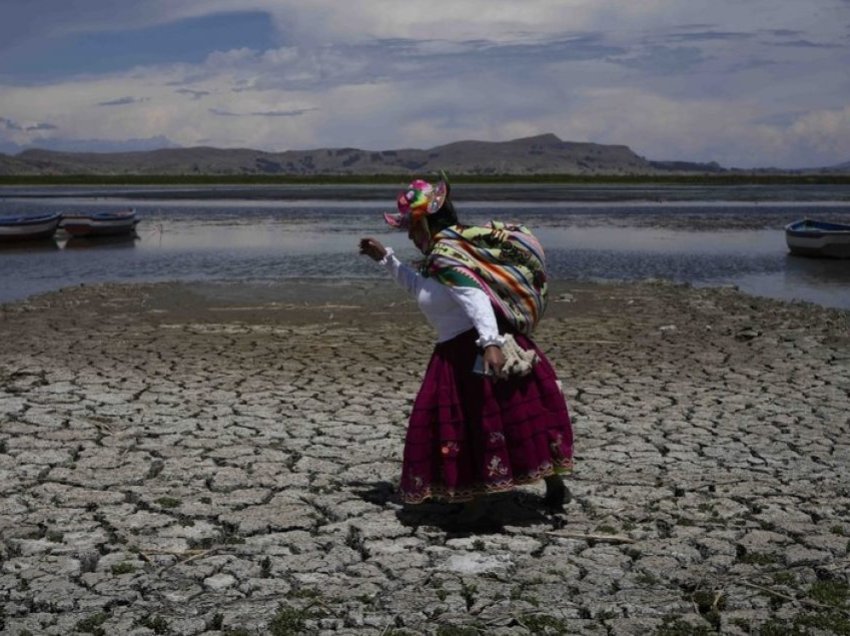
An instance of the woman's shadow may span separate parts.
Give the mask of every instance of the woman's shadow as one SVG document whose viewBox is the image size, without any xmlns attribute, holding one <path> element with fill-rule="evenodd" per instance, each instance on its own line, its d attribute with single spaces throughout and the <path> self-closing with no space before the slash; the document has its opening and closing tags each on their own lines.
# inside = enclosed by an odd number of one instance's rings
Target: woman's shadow
<svg viewBox="0 0 850 636">
<path fill-rule="evenodd" d="M 473 534 L 497 534 L 503 532 L 506 525 L 517 527 L 547 525 L 555 529 L 564 527 L 563 508 L 547 506 L 543 497 L 522 491 L 514 491 L 489 495 L 482 499 L 480 514 L 472 518 L 461 504 L 430 501 L 413 505 L 402 503 L 394 484 L 384 481 L 374 482 L 354 482 L 350 484 L 353 493 L 370 503 L 396 509 L 396 516 L 402 524 L 409 527 L 433 526 L 455 536 L 465 536 Z"/>
</svg>

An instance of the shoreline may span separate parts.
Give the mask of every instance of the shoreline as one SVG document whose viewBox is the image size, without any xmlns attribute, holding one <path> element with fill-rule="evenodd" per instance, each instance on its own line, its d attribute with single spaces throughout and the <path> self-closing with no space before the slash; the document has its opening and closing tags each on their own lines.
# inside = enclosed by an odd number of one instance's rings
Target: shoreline
<svg viewBox="0 0 850 636">
<path fill-rule="evenodd" d="M 708 202 L 749 205 L 812 204 L 847 205 L 850 201 L 850 176 L 813 182 L 806 180 L 732 180 L 728 181 L 619 179 L 601 178 L 555 180 L 533 179 L 476 180 L 460 177 L 451 179 L 459 200 L 489 203 L 502 201 L 539 204 L 562 204 L 566 203 L 612 205 L 619 203 L 658 204 L 687 204 L 694 200 L 693 191 L 705 191 Z M 231 200 L 260 201 L 289 201 L 310 200 L 380 202 L 391 201 L 410 179 L 409 174 L 377 180 L 303 180 L 281 181 L 243 180 L 223 181 L 215 179 L 183 182 L 171 180 L 87 181 L 0 183 L 0 199 L 69 199 L 86 194 L 100 198 L 127 198 L 141 202 Z"/>
<path fill-rule="evenodd" d="M 850 552 L 850 495 L 842 476 L 850 462 L 850 311 L 750 297 L 730 288 L 699 288 L 669 283 L 553 283 L 547 314 L 535 336 L 563 380 L 576 435 L 576 470 L 567 482 L 573 496 L 564 514 L 550 515 L 540 508 L 541 484 L 533 484 L 490 503 L 502 526 L 464 532 L 446 523 L 449 512 L 438 504 L 405 511 L 394 498 L 407 412 L 433 344 L 430 331 L 413 303 L 388 281 L 367 279 L 254 290 L 199 284 L 85 285 L 0 306 L 0 457 L 1 617 L 10 633 L 67 634 L 83 623 L 111 633 L 166 629 L 175 634 L 219 634 L 223 630 L 267 631 L 275 621 L 306 630 L 368 635 L 393 630 L 421 634 L 440 626 L 525 634 L 544 627 L 576 634 L 645 634 L 667 629 L 752 633 L 769 627 L 844 626 Z"/>
<path fill-rule="evenodd" d="M 40 297 L 67 294 L 94 288 L 178 288 L 212 302 L 226 303 L 227 299 L 246 298 L 260 299 L 267 303 L 283 302 L 307 304 L 321 300 L 324 289 L 327 303 L 344 287 L 349 286 L 356 290 L 366 287 L 370 289 L 377 288 L 379 294 L 385 294 L 381 288 L 392 283 L 381 271 L 373 276 L 333 279 L 325 276 L 312 278 L 306 277 L 279 278 L 273 281 L 219 279 L 184 281 L 179 280 L 87 282 L 67 285 L 59 288 L 33 292 L 24 297 L 4 299 L 0 297 L 0 311 L 31 302 L 37 303 Z M 799 297 L 787 298 L 762 294 L 746 289 L 735 283 L 711 282 L 700 283 L 682 282 L 664 278 L 646 278 L 637 280 L 617 279 L 549 279 L 550 291 L 546 317 L 558 301 L 559 294 L 574 288 L 606 288 L 652 286 L 666 286 L 688 290 L 702 290 L 737 293 L 754 301 L 764 301 L 795 305 L 809 305 L 814 308 L 844 312 L 850 311 L 850 306 L 830 305 Z M 398 302 L 395 292 L 386 292 L 385 297 Z"/>
</svg>

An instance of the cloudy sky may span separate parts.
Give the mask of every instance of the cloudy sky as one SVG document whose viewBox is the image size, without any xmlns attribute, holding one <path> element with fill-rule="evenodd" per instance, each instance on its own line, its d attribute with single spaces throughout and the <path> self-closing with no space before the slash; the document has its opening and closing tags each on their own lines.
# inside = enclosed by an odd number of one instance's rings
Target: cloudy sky
<svg viewBox="0 0 850 636">
<path fill-rule="evenodd" d="M 425 148 L 465 139 L 500 141 L 550 132 L 565 140 L 625 144 L 644 157 L 657 160 L 717 161 L 728 167 L 808 167 L 850 162 L 850 0 L 403 0 L 0 0 L 0 151 L 10 153 L 32 146 L 77 150 L 109 150 L 202 145 L 279 150 L 350 146 L 366 149 Z"/>
</svg>

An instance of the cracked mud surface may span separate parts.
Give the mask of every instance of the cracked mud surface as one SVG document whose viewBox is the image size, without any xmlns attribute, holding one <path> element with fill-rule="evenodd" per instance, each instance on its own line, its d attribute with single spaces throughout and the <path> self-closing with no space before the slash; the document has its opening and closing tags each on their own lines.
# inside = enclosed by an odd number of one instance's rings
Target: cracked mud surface
<svg viewBox="0 0 850 636">
<path fill-rule="evenodd" d="M 452 508 L 434 504 L 404 510 L 394 497 L 407 414 L 432 346 L 431 334 L 415 309 L 390 283 L 358 282 L 317 285 L 293 283 L 279 289 L 168 285 L 100 286 L 71 289 L 0 308 L 0 632 L 15 634 L 489 633 L 651 634 L 762 633 L 778 625 L 813 633 L 850 633 L 850 599 L 850 335 L 847 312 L 747 297 L 729 289 L 698 289 L 662 284 L 556 286 L 548 314 L 536 336 L 563 379 L 576 435 L 576 472 L 567 482 L 573 497 L 560 515 L 541 507 L 542 484 L 491 500 L 487 523 L 479 527 L 457 526 Z"/>
</svg>

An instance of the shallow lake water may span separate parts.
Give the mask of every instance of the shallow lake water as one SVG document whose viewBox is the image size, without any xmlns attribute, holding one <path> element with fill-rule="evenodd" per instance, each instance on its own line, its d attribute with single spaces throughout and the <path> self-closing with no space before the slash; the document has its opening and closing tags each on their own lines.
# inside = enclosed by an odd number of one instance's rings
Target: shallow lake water
<svg viewBox="0 0 850 636">
<path fill-rule="evenodd" d="M 372 199 L 346 195 L 346 190 L 336 187 L 310 199 L 308 189 L 272 199 L 268 189 L 259 196 L 244 198 L 244 189 L 225 192 L 225 198 L 210 198 L 211 189 L 181 190 L 178 198 L 173 190 L 149 189 L 142 194 L 120 190 L 6 189 L 2 194 L 2 214 L 32 214 L 54 211 L 115 210 L 134 206 L 141 217 L 137 238 L 103 241 L 57 238 L 40 244 L 0 249 L 0 302 L 19 300 L 33 294 L 76 285 L 110 281 L 179 281 L 206 280 L 271 282 L 295 278 L 385 278 L 382 268 L 356 253 L 358 238 L 371 235 L 394 247 L 402 258 L 416 258 L 404 234 L 390 231 L 384 225 L 380 214 L 392 205 L 393 197 Z M 785 246 L 784 225 L 804 216 L 850 223 L 850 188 L 834 188 L 816 196 L 813 190 L 773 192 L 784 199 L 724 200 L 713 191 L 710 201 L 702 189 L 691 189 L 689 199 L 680 187 L 651 189 L 621 191 L 619 199 L 599 202 L 600 190 L 567 196 L 560 189 L 548 200 L 520 200 L 512 189 L 502 200 L 462 200 L 456 191 L 456 204 L 465 223 L 482 223 L 492 219 L 523 222 L 532 228 L 545 247 L 551 278 L 565 280 L 634 280 L 657 278 L 700 285 L 736 285 L 750 294 L 809 301 L 828 306 L 850 308 L 850 262 L 792 257 Z"/>
</svg>

